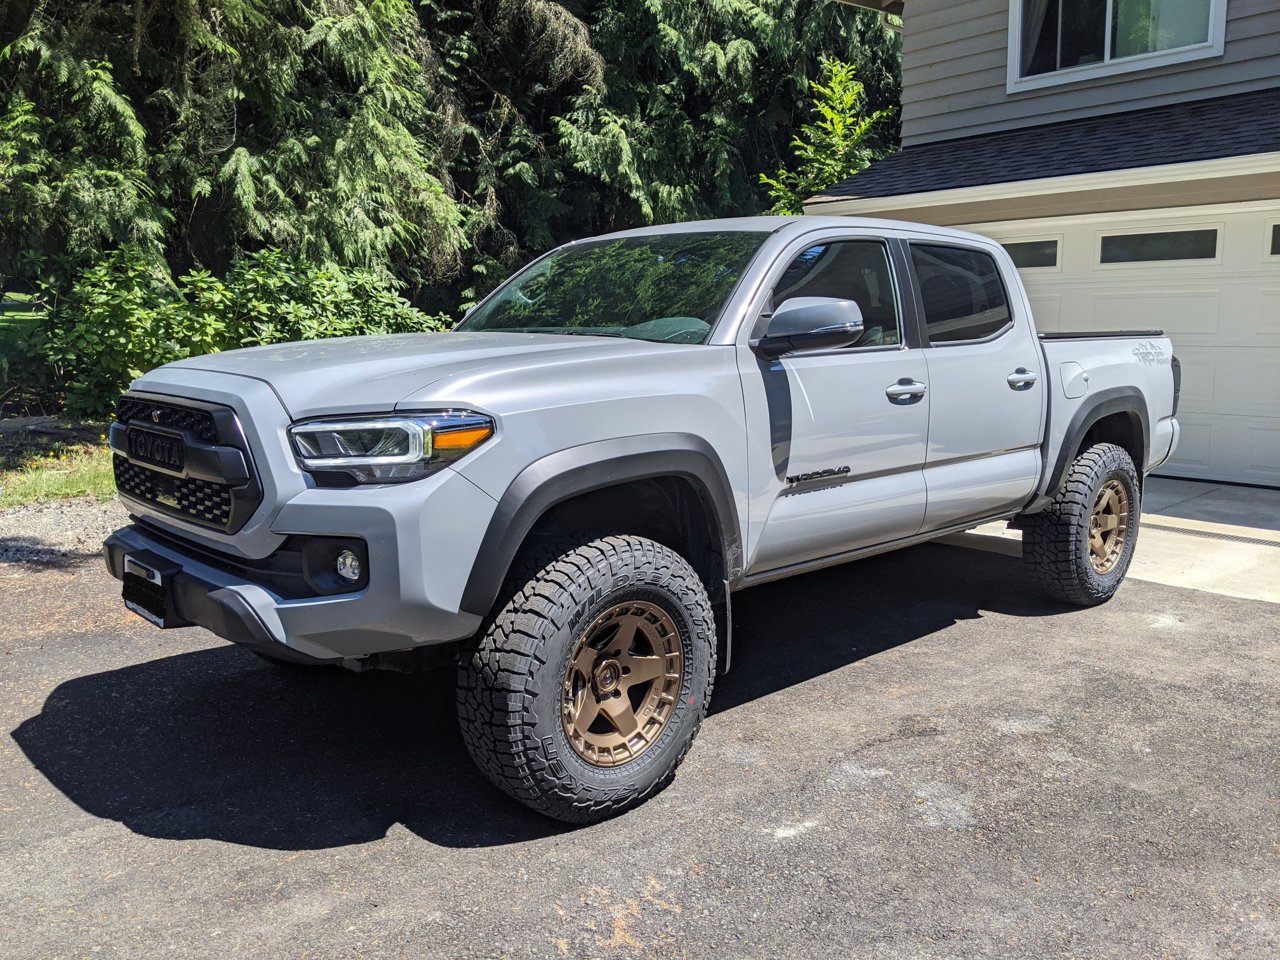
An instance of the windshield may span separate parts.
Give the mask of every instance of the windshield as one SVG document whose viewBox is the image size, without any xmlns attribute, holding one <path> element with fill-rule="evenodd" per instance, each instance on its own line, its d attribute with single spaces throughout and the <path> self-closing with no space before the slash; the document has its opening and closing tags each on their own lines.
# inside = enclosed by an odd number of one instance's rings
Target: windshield
<svg viewBox="0 0 1280 960">
<path fill-rule="evenodd" d="M 459 325 L 458 330 L 527 332 L 625 337 L 657 342 L 704 343 L 747 264 L 768 234 L 755 231 L 657 234 L 584 242 L 561 249 L 524 269 Z"/>
</svg>

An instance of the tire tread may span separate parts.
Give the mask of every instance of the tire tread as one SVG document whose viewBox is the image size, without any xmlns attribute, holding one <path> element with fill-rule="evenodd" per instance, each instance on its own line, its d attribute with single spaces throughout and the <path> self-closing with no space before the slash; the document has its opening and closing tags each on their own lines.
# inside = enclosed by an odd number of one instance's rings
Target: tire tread
<svg viewBox="0 0 1280 960">
<path fill-rule="evenodd" d="M 520 557 L 493 617 L 463 648 L 459 669 L 458 712 L 464 742 L 480 770 L 505 793 L 543 813 L 565 821 L 582 823 L 600 821 L 643 802 L 670 782 L 696 736 L 713 689 L 716 653 L 714 615 L 705 587 L 688 563 L 671 549 L 642 537 L 609 535 L 584 544 L 549 543 Z M 625 580 L 626 573 L 641 577 L 645 585 L 669 589 L 700 626 L 692 642 L 706 644 L 709 666 L 706 692 L 696 710 L 690 735 L 661 771 L 645 784 L 632 789 L 601 790 L 574 780 L 560 762 L 552 738 L 536 739 L 533 732 L 538 695 L 532 683 L 536 671 L 547 664 L 546 643 L 570 623 L 573 611 Z"/>
<path fill-rule="evenodd" d="M 1089 447 L 1076 458 L 1052 503 L 1043 511 L 1025 518 L 1023 526 L 1023 559 L 1042 587 L 1055 598 L 1077 605 L 1088 606 L 1102 603 L 1113 595 L 1126 573 L 1138 531 L 1140 500 L 1136 469 L 1128 453 L 1117 444 L 1101 443 Z M 1089 562 L 1079 556 L 1079 545 L 1086 537 L 1096 489 L 1108 476 L 1126 473 L 1131 492 L 1131 517 L 1126 552 L 1115 572 L 1103 578 L 1086 568 Z"/>
</svg>

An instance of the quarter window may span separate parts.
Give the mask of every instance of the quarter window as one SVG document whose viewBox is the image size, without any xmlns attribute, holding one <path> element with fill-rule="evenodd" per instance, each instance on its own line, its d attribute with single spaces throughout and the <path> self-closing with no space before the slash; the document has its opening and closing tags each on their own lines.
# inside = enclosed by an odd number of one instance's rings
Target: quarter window
<svg viewBox="0 0 1280 960">
<path fill-rule="evenodd" d="M 858 304 L 863 317 L 864 333 L 854 347 L 896 345 L 902 343 L 896 295 L 886 247 L 882 242 L 865 240 L 838 240 L 812 245 L 794 258 L 773 289 L 772 304 L 774 309 L 787 299 L 798 297 L 826 297 L 851 300 Z"/>
<path fill-rule="evenodd" d="M 1269 251 L 1271 256 L 1280 256 L 1280 224 L 1273 224 L 1270 230 L 1270 244 Z"/>
<path fill-rule="evenodd" d="M 924 311 L 929 342 L 936 343 L 979 340 L 994 335 L 1012 323 L 1006 294 L 994 259 L 985 252 L 957 247 L 911 244 L 911 251 Z"/>
<path fill-rule="evenodd" d="M 1217 241 L 1218 231 L 1214 229 L 1205 229 L 1102 236 L 1101 241 L 1100 262 L 1104 264 L 1206 259 L 1214 259 L 1217 255 Z"/>
</svg>

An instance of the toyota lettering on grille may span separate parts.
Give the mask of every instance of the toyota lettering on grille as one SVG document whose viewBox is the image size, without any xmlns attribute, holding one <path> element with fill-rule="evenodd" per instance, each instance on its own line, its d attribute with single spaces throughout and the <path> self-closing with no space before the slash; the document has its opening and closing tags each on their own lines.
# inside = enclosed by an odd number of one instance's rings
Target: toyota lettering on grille
<svg viewBox="0 0 1280 960">
<path fill-rule="evenodd" d="M 128 435 L 129 456 L 135 460 L 177 472 L 182 470 L 184 466 L 185 453 L 182 441 L 178 438 L 135 428 L 130 428 Z"/>
</svg>

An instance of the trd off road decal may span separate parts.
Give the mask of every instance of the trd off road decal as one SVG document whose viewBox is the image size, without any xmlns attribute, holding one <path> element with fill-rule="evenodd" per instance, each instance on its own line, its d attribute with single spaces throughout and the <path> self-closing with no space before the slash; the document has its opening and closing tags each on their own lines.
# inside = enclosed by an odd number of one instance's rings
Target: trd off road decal
<svg viewBox="0 0 1280 960">
<path fill-rule="evenodd" d="M 1158 345 L 1153 343 L 1144 341 L 1133 348 L 1132 353 L 1135 358 L 1146 366 L 1161 365 L 1169 365 L 1170 359 Z"/>
</svg>

